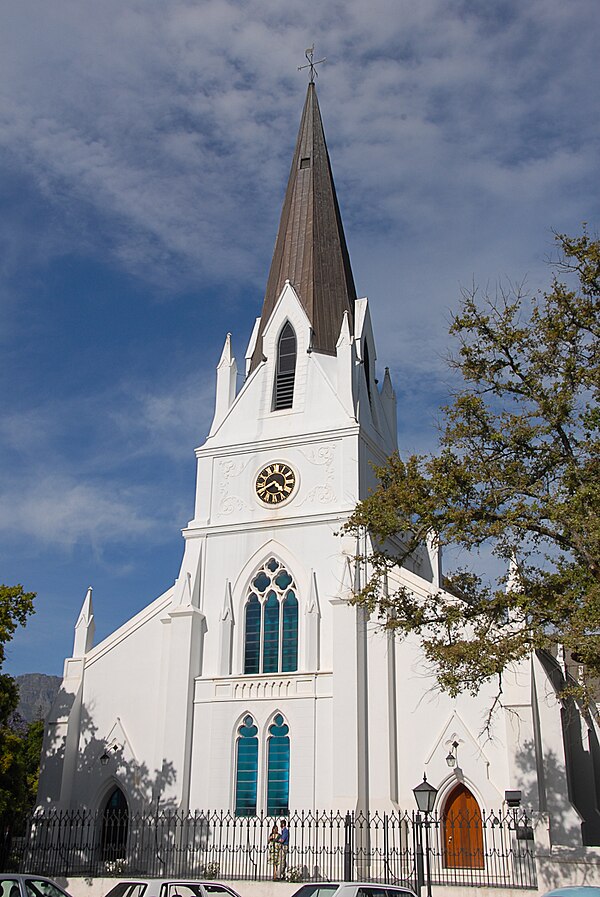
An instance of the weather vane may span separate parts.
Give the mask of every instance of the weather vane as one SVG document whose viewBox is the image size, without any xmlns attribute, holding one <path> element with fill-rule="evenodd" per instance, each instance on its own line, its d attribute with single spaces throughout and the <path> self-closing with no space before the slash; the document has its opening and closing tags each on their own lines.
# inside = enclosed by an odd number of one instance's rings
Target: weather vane
<svg viewBox="0 0 600 897">
<path fill-rule="evenodd" d="M 326 57 L 315 62 L 314 59 L 314 45 L 306 49 L 305 54 L 307 60 L 307 64 L 298 67 L 298 71 L 306 69 L 310 69 L 310 83 L 314 83 L 315 77 L 318 77 L 318 73 L 316 70 L 316 66 L 326 61 Z"/>
</svg>

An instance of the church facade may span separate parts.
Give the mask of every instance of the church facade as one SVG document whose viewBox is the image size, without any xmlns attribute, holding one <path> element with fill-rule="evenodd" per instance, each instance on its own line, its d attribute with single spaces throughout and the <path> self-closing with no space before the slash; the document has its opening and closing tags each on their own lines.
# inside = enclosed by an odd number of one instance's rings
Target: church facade
<svg viewBox="0 0 600 897">
<path fill-rule="evenodd" d="M 89 590 L 76 624 L 73 655 L 65 661 L 64 682 L 49 719 L 39 794 L 39 807 L 103 809 L 107 806 L 225 810 L 236 816 L 285 816 L 294 811 L 353 810 L 389 812 L 414 808 L 413 789 L 425 776 L 437 788 L 436 809 L 448 815 L 458 800 L 481 811 L 504 806 L 507 792 L 519 792 L 523 807 L 548 814 L 555 843 L 594 843 L 598 828 L 597 733 L 595 722 L 561 705 L 556 696 L 561 665 L 538 655 L 508 671 L 501 708 L 494 714 L 492 738 L 484 727 L 496 686 L 484 684 L 478 697 L 440 695 L 415 641 L 397 641 L 349 601 L 365 574 L 356 558 L 364 547 L 341 531 L 345 520 L 374 484 L 372 468 L 396 449 L 396 400 L 388 369 L 378 384 L 375 364 L 377 356 L 367 299 L 356 295 L 315 88 L 309 84 L 263 305 L 247 347 L 243 385 L 237 390 L 237 368 L 228 334 L 217 369 L 214 419 L 206 441 L 198 450 L 194 517 L 185 528 L 182 567 L 173 585 L 104 641 L 95 645 L 92 594 Z M 395 577 L 417 595 L 440 589 L 440 559 L 433 545 L 411 567 L 398 570 Z"/>
</svg>

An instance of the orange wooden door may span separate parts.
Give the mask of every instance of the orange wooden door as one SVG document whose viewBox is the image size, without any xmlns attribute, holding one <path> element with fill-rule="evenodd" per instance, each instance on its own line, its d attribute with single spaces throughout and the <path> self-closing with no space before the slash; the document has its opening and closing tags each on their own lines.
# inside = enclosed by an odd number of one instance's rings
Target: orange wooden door
<svg viewBox="0 0 600 897">
<path fill-rule="evenodd" d="M 476 799 L 466 786 L 459 783 L 452 791 L 447 800 L 443 815 L 444 853 L 445 867 L 479 869 L 484 867 L 482 820 L 481 813 Z"/>
</svg>

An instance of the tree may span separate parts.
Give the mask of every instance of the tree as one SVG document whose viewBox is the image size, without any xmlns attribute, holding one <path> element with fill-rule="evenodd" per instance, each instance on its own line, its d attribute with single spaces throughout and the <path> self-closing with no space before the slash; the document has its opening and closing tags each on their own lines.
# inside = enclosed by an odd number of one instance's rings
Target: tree
<svg viewBox="0 0 600 897">
<path fill-rule="evenodd" d="M 600 243 L 585 232 L 577 238 L 556 235 L 560 254 L 549 291 L 533 297 L 514 285 L 481 298 L 476 290 L 463 293 L 462 307 L 452 321 L 450 333 L 458 339 L 458 353 L 449 363 L 462 378 L 462 385 L 442 412 L 439 452 L 434 455 L 414 455 L 403 461 L 396 453 L 378 470 L 379 487 L 356 508 L 346 528 L 350 533 L 370 532 L 373 548 L 368 556 L 369 582 L 354 599 L 376 615 L 386 627 L 418 637 L 443 689 L 454 695 L 463 690 L 476 694 L 483 680 L 501 676 L 507 665 L 541 649 L 555 653 L 560 645 L 593 675 L 600 675 L 600 253 Z M 391 569 L 423 551 L 428 540 L 477 552 L 487 545 L 503 563 L 504 574 L 489 581 L 465 568 L 455 570 L 444 578 L 444 590 L 418 600 L 407 588 L 383 589 Z"/>
<path fill-rule="evenodd" d="M 41 750 L 41 736 L 43 725 L 32 723 L 24 732 L 14 725 L 14 716 L 19 700 L 18 688 L 14 678 L 4 673 L 0 673 L 0 825 L 3 832 L 10 832 L 14 824 L 32 806 L 35 799 L 36 779 L 36 750 L 38 769 Z M 0 585 L 0 669 L 5 659 L 5 645 L 11 639 L 18 625 L 24 626 L 33 610 L 35 593 L 26 593 L 21 585 L 12 586 Z"/>
</svg>

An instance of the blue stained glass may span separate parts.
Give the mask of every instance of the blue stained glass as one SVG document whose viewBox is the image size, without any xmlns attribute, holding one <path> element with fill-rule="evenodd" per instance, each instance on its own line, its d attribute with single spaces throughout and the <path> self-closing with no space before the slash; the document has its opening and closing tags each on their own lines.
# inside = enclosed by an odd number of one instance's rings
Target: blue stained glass
<svg viewBox="0 0 600 897">
<path fill-rule="evenodd" d="M 247 602 L 245 612 L 245 640 L 244 663 L 244 673 L 259 673 L 260 653 L 261 606 L 256 595 L 257 594 L 251 593 Z"/>
<path fill-rule="evenodd" d="M 252 587 L 245 608 L 244 655 L 244 674 L 252 674 L 298 671 L 298 644 L 299 610 L 293 577 L 276 558 L 270 557 L 263 567 L 256 572 L 252 581 Z"/>
<path fill-rule="evenodd" d="M 297 671 L 298 639 L 298 602 L 294 592 L 289 590 L 283 602 L 283 627 L 282 650 L 282 664 L 281 668 L 283 672 Z"/>
<path fill-rule="evenodd" d="M 277 587 L 283 591 L 292 583 L 292 578 L 286 570 L 281 570 L 275 581 Z"/>
<path fill-rule="evenodd" d="M 256 577 L 253 581 L 253 587 L 257 589 L 259 592 L 263 592 L 269 587 L 271 580 L 262 570 Z"/>
<path fill-rule="evenodd" d="M 268 673 L 277 672 L 279 669 L 279 616 L 280 608 L 278 599 L 275 592 L 272 591 L 268 593 L 267 599 L 264 605 L 264 630 L 263 653 L 263 672 Z"/>
<path fill-rule="evenodd" d="M 236 816 L 250 816 L 256 814 L 257 800 L 258 758 L 258 747 L 257 728 L 253 723 L 252 717 L 248 716 L 244 720 L 244 724 L 237 730 L 240 736 L 237 743 L 236 794 L 236 801 L 235 812 Z"/>
<path fill-rule="evenodd" d="M 267 784 L 267 816 L 289 815 L 289 784 L 290 762 L 290 740 L 288 736 L 289 728 L 284 722 L 283 717 L 278 713 L 269 729 Z"/>
</svg>

